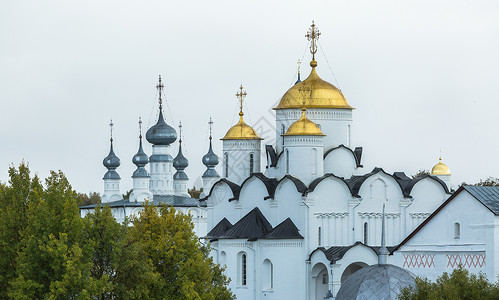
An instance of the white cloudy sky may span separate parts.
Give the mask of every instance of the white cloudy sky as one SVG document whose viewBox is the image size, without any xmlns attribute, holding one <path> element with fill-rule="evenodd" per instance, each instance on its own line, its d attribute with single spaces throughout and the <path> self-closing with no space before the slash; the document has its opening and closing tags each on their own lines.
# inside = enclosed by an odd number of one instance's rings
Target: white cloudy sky
<svg viewBox="0 0 499 300">
<path fill-rule="evenodd" d="M 168 103 L 167 122 L 184 125 L 186 155 L 191 162 L 187 172 L 194 183 L 205 169 L 200 160 L 207 148 L 209 116 L 214 118 L 215 151 L 220 154 L 221 146 L 219 139 L 236 120 L 237 102 L 234 95 L 241 82 L 247 91 L 246 120 L 250 123 L 273 119 L 271 108 L 293 83 L 298 59 L 310 60 L 304 35 L 313 19 L 321 31 L 318 72 L 326 80 L 336 84 L 326 58 L 350 104 L 356 108 L 354 112 L 353 145 L 364 147 L 363 163 L 367 172 L 377 165 L 389 172 L 400 171 L 413 174 L 419 169 L 429 169 L 437 162 L 440 150 L 452 172 L 454 183 L 473 182 L 489 176 L 499 177 L 499 143 L 497 115 L 499 111 L 499 1 L 428 0 L 410 1 L 288 1 L 94 1 L 31 1 L 5 0 L 0 2 L 0 181 L 8 182 L 7 167 L 24 159 L 43 178 L 52 169 L 63 169 L 78 192 L 102 191 L 103 160 L 109 149 L 109 118 L 115 122 L 115 149 L 123 164 L 118 170 L 121 176 L 123 192 L 131 187 L 132 157 L 137 152 L 138 138 L 137 118 L 141 115 L 147 128 L 156 121 L 157 108 L 155 84 L 160 73 L 165 79 L 165 92 Z M 305 62 L 302 72 L 307 75 L 310 69 Z M 152 153 L 148 144 L 145 152 Z"/>
</svg>

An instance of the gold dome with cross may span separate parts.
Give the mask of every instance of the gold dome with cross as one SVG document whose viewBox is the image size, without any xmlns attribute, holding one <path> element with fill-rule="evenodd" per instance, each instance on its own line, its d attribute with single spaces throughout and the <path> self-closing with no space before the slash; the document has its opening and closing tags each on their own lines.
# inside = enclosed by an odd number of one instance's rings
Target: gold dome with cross
<svg viewBox="0 0 499 300">
<path fill-rule="evenodd" d="M 315 60 L 315 54 L 317 51 L 317 41 L 320 33 L 313 22 L 306 36 L 311 43 L 310 50 L 312 57 L 312 61 L 309 63 L 312 68 L 310 75 L 304 80 L 296 84 L 292 87 L 284 94 L 279 103 L 273 110 L 296 108 L 300 108 L 302 105 L 302 100 L 299 89 L 306 85 L 311 87 L 311 92 L 305 97 L 305 104 L 306 108 L 328 108 L 351 109 L 355 109 L 351 107 L 341 91 L 331 83 L 327 82 L 320 78 L 316 71 L 317 63 Z"/>
<path fill-rule="evenodd" d="M 302 115 L 298 120 L 291 124 L 287 131 L 283 136 L 325 136 L 321 131 L 318 125 L 306 117 L 306 113 L 305 100 L 302 101 Z M 310 93 L 311 89 L 307 86 L 302 86 L 299 90 L 299 94 L 305 99 L 305 96 Z"/>
<path fill-rule="evenodd" d="M 243 100 L 247 94 L 243 89 L 242 85 L 241 85 L 238 92 L 237 91 L 236 96 L 240 102 L 240 110 L 239 114 L 240 118 L 238 123 L 230 128 L 225 135 L 221 140 L 262 140 L 253 128 L 245 123 L 243 119 Z"/>
</svg>

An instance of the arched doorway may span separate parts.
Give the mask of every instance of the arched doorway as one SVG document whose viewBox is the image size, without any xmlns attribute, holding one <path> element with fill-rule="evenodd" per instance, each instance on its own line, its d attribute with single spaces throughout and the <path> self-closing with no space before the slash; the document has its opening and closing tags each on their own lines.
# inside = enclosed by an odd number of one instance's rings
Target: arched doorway
<svg viewBox="0 0 499 300">
<path fill-rule="evenodd" d="M 312 269 L 311 273 L 312 277 L 312 288 L 314 292 L 315 290 L 315 298 L 311 299 L 321 300 L 326 296 L 329 289 L 329 276 L 327 268 L 323 263 L 317 263 Z"/>
<path fill-rule="evenodd" d="M 344 270 L 344 271 L 341 277 L 341 284 L 343 284 L 346 279 L 351 275 L 362 268 L 369 266 L 365 263 L 361 262 L 356 262 L 351 264 Z"/>
</svg>

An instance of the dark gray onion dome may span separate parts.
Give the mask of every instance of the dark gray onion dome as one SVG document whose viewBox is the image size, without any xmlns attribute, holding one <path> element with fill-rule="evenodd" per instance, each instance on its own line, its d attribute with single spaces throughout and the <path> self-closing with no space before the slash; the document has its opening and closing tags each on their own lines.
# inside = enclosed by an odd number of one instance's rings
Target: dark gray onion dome
<svg viewBox="0 0 499 300">
<path fill-rule="evenodd" d="M 210 140 L 209 149 L 208 153 L 203 156 L 202 161 L 205 166 L 210 167 L 215 167 L 219 162 L 219 157 L 214 153 L 212 149 L 212 144 L 211 137 L 210 135 Z"/>
<path fill-rule="evenodd" d="M 104 175 L 103 179 L 119 179 L 117 180 L 121 179 L 118 173 L 114 170 L 110 170 Z"/>
<path fill-rule="evenodd" d="M 175 129 L 167 124 L 164 120 L 161 108 L 160 109 L 159 117 L 157 123 L 148 130 L 146 134 L 146 138 L 148 142 L 154 145 L 169 145 L 173 143 L 177 138 L 177 133 Z"/>
<path fill-rule="evenodd" d="M 179 146 L 179 150 L 177 156 L 174 158 L 173 163 L 173 167 L 177 170 L 183 170 L 188 167 L 189 163 L 187 157 L 186 159 L 182 152 L 181 140 L 180 139 Z"/>
<path fill-rule="evenodd" d="M 387 264 L 385 265 L 375 265 L 363 268 L 352 274 L 347 279 L 342 285 L 336 297 L 336 300 L 374 299 L 384 299 L 388 300 L 393 299 L 397 299 L 401 289 L 410 286 L 415 286 L 415 276 L 408 271 L 396 266 Z"/>
<path fill-rule="evenodd" d="M 173 176 L 173 179 L 176 180 L 189 180 L 188 176 L 187 175 L 183 170 L 181 170 L 177 171 Z"/>
<path fill-rule="evenodd" d="M 145 168 L 143 167 L 138 167 L 133 173 L 132 178 L 149 178 L 149 174 Z"/>
<path fill-rule="evenodd" d="M 142 143 L 142 138 L 140 135 L 139 139 L 140 139 L 139 145 L 139 149 L 137 153 L 137 154 L 134 155 L 132 159 L 132 162 L 139 167 L 144 167 L 149 161 L 148 157 L 143 150 Z"/>
<path fill-rule="evenodd" d="M 104 166 L 110 170 L 113 170 L 120 166 L 120 160 L 115 154 L 113 150 L 113 141 L 111 140 L 110 152 L 109 152 L 108 156 L 104 158 L 103 163 Z"/>
</svg>

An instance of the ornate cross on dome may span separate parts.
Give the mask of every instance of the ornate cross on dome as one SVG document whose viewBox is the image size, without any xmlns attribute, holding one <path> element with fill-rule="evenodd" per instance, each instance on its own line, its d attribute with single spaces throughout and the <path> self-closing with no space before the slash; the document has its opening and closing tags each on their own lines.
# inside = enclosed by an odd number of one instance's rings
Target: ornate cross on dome
<svg viewBox="0 0 499 300">
<path fill-rule="evenodd" d="M 156 87 L 158 89 L 159 97 L 159 107 L 161 111 L 162 108 L 162 93 L 164 86 L 162 83 L 161 76 L 162 75 L 159 75 L 159 79 L 158 83 Z"/>
<path fill-rule="evenodd" d="M 302 111 L 305 111 L 306 109 L 306 97 L 307 93 L 309 93 L 311 89 L 310 90 L 310 86 L 306 85 L 305 85 L 298 87 L 298 90 L 300 93 L 302 97 Z"/>
<path fill-rule="evenodd" d="M 208 123 L 209 125 L 210 130 L 210 134 L 209 138 L 211 142 L 212 136 L 212 128 L 213 122 L 211 116 L 210 119 Z"/>
<path fill-rule="evenodd" d="M 178 124 L 179 130 L 179 142 L 181 145 L 182 141 L 182 124 L 180 120 L 179 122 L 179 126 Z"/>
<path fill-rule="evenodd" d="M 300 74 L 301 60 L 299 59 L 297 63 L 298 65 L 298 74 Z"/>
<path fill-rule="evenodd" d="M 112 119 L 110 121 L 109 127 L 110 125 L 110 141 L 113 142 L 113 124 L 114 126 Z"/>
<path fill-rule="evenodd" d="M 239 89 L 240 89 L 240 91 L 236 93 L 236 97 L 238 97 L 240 102 L 240 110 L 239 115 L 242 116 L 243 116 L 243 100 L 247 94 L 246 91 L 243 91 L 243 86 L 241 85 Z"/>
<path fill-rule="evenodd" d="M 309 30 L 305 36 L 309 42 L 310 40 L 311 42 L 310 51 L 312 55 L 313 55 L 312 60 L 315 61 L 315 54 L 317 51 L 317 47 L 316 43 L 320 35 L 320 33 L 318 29 L 314 23 L 314 21 L 312 21 L 312 24 Z"/>
<path fill-rule="evenodd" d="M 142 120 L 141 122 L 141 117 L 139 117 L 139 123 L 138 121 L 139 127 L 139 139 L 141 140 L 142 139 L 141 130 Z"/>
</svg>

